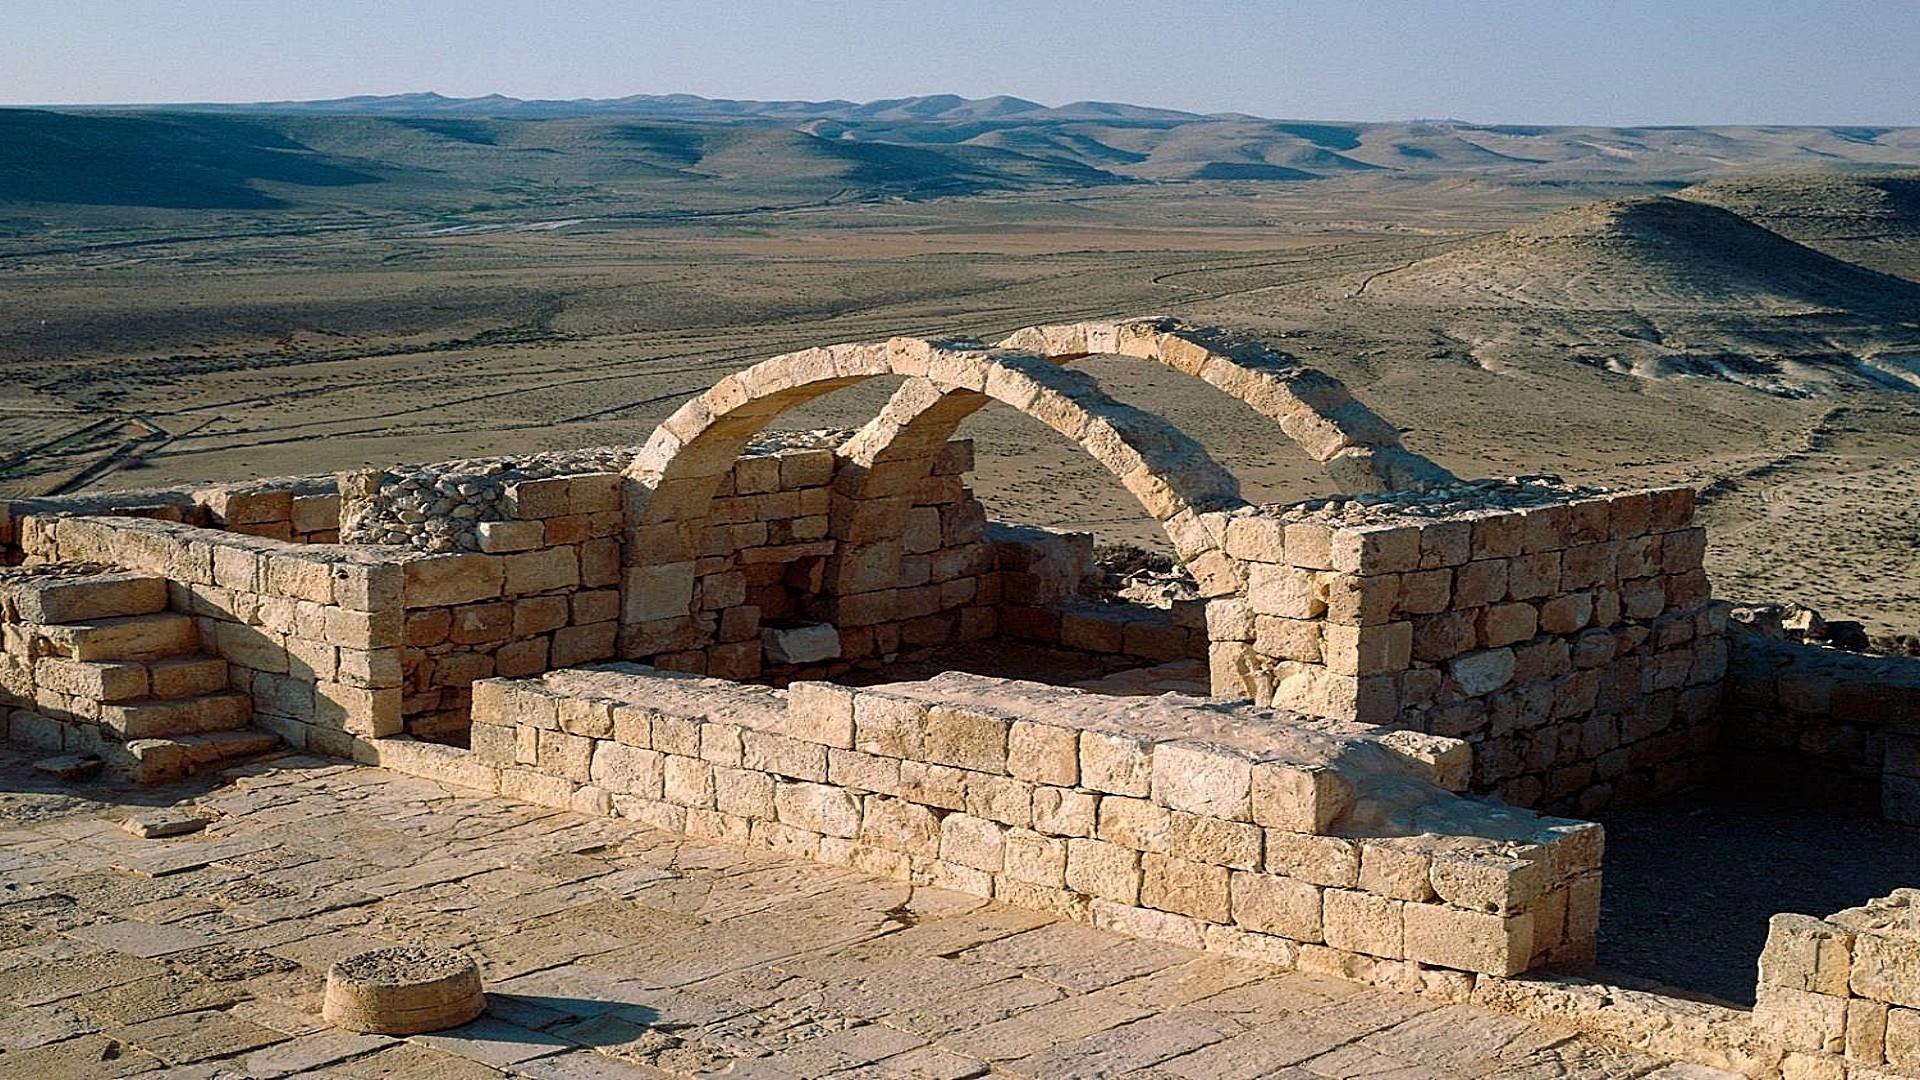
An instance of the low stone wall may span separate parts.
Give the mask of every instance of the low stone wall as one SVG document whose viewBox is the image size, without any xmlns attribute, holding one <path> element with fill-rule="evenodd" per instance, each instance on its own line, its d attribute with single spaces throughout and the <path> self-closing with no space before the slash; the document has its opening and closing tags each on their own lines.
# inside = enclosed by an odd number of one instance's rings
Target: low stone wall
<svg viewBox="0 0 1920 1080">
<path fill-rule="evenodd" d="M 400 606 L 405 573 L 394 553 L 295 543 L 205 529 L 162 520 L 71 516 L 34 516 L 22 520 L 18 541 L 29 559 L 108 564 L 168 578 L 170 609 L 195 617 L 200 649 L 227 661 L 231 686 L 252 696 L 255 724 L 273 730 L 293 747 L 351 757 L 357 741 L 401 732 L 403 618 Z"/>
<path fill-rule="evenodd" d="M 0 565 L 18 564 L 25 556 L 17 537 L 15 523 L 30 516 L 59 514 L 102 517 L 128 517 L 177 522 L 200 527 L 305 544 L 335 543 L 339 541 L 340 501 L 334 476 L 311 476 L 270 479 L 219 485 L 203 485 L 0 500 Z"/>
<path fill-rule="evenodd" d="M 1726 686 L 1724 769 L 1729 783 L 1803 802 L 1878 805 L 1888 820 L 1920 826 L 1920 662 L 1911 658 L 1865 655 L 1771 637 L 1737 623 L 1730 625 L 1731 661 Z"/>
<path fill-rule="evenodd" d="M 373 745 L 382 765 L 465 783 L 546 805 L 633 818 L 662 828 L 757 846 L 987 896 L 1144 936 L 1396 984 L 1442 983 L 1468 972 L 1511 974 L 1541 963 L 1590 957 L 1599 899 L 1600 828 L 1463 799 L 1442 787 L 1466 782 L 1465 748 L 1456 741 L 1181 698 L 1116 699 L 1033 684 L 958 675 L 858 689 L 802 681 L 783 691 L 625 665 L 476 683 L 471 752 L 388 739 Z"/>
<path fill-rule="evenodd" d="M 1638 799 L 1699 782 L 1710 773 L 1720 681 L 1726 666 L 1723 607 L 1711 604 L 1703 562 L 1705 531 L 1692 526 L 1691 489 L 1601 494 L 1533 485 L 1480 483 L 1422 502 L 1359 504 L 1351 515 L 1312 509 L 1242 513 L 1226 527 L 1226 551 L 1248 567 L 1246 597 L 1214 601 L 1209 612 L 1216 694 L 1239 693 L 1311 714 L 1386 723 L 1469 740 L 1475 747 L 1475 787 L 1520 804 L 1588 814 L 1617 800 Z"/>
<path fill-rule="evenodd" d="M 1920 1077 L 1920 889 L 1905 889 L 1822 919 L 1798 914 L 1774 915 L 1761 959 L 1754 1022 L 1760 1032 L 1790 1051 L 1784 1068 L 1789 1077 Z"/>
</svg>

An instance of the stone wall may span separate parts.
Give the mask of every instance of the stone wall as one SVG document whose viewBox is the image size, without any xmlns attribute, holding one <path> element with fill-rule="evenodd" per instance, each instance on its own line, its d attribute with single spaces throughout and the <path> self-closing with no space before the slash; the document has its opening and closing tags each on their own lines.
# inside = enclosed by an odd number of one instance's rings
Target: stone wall
<svg viewBox="0 0 1920 1080">
<path fill-rule="evenodd" d="M 131 517 L 177 522 L 200 527 L 300 543 L 318 544 L 338 542 L 341 504 L 333 476 L 274 478 L 223 485 L 203 485 L 0 500 L 0 565 L 18 564 L 25 555 L 16 536 L 16 522 L 32 515 L 61 514 L 112 517 Z"/>
<path fill-rule="evenodd" d="M 1730 782 L 1796 802 L 1879 805 L 1886 819 L 1920 826 L 1920 662 L 1910 658 L 1868 655 L 1770 637 L 1737 623 L 1730 625 L 1731 662 L 1726 683 L 1723 763 Z"/>
<path fill-rule="evenodd" d="M 1904 889 L 1823 919 L 1797 914 L 1774 915 L 1761 959 L 1754 1022 L 1757 1030 L 1789 1051 L 1783 1069 L 1789 1077 L 1920 1077 L 1920 890 Z"/>
<path fill-rule="evenodd" d="M 1514 973 L 1543 962 L 1590 957 L 1599 897 L 1600 828 L 1463 799 L 1445 789 L 1466 783 L 1465 747 L 1453 740 L 1249 709 L 1229 711 L 1198 698 L 1116 699 L 1033 684 L 958 675 L 858 689 L 802 681 L 783 691 L 622 664 L 476 685 L 471 752 L 392 739 L 373 745 L 381 764 L 557 807 L 628 817 L 679 832 L 759 846 L 985 896 L 1134 933 L 1304 967 L 1411 985 L 1458 979 L 1463 972 Z"/>
<path fill-rule="evenodd" d="M 1430 504 L 1361 504 L 1350 518 L 1311 509 L 1237 514 L 1226 528 L 1226 551 L 1247 566 L 1246 595 L 1214 602 L 1208 611 L 1216 694 L 1244 694 L 1306 713 L 1384 723 L 1466 739 L 1475 747 L 1475 787 L 1523 805 L 1589 813 L 1618 799 L 1636 799 L 1700 782 L 1710 770 L 1720 681 L 1726 668 L 1725 611 L 1711 603 L 1702 561 L 1705 531 L 1692 526 L 1691 489 L 1599 494 L 1547 486 L 1488 482 L 1438 496 Z"/>
<path fill-rule="evenodd" d="M 403 621 L 400 607 L 405 571 L 393 552 L 303 544 L 200 528 L 154 519 L 42 515 L 23 519 L 19 533 L 20 547 L 30 560 L 104 563 L 168 579 L 170 610 L 193 616 L 200 650 L 226 660 L 231 687 L 251 696 L 255 724 L 277 733 L 293 747 L 350 757 L 357 740 L 394 735 L 401 731 Z"/>
</svg>

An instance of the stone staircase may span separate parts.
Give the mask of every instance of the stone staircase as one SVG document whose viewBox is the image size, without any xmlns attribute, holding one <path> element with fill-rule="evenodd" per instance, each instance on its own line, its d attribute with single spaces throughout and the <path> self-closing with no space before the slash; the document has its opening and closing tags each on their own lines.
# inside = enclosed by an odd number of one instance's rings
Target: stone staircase
<svg viewBox="0 0 1920 1080">
<path fill-rule="evenodd" d="M 202 652 L 194 619 L 168 610 L 168 584 L 165 578 L 92 564 L 52 563 L 0 570 L 0 714 L 8 741 L 64 752 L 63 772 L 84 771 L 90 759 L 142 782 L 172 780 L 195 769 L 272 750 L 278 737 L 252 729 L 249 696 L 229 689 L 226 660 Z"/>
</svg>

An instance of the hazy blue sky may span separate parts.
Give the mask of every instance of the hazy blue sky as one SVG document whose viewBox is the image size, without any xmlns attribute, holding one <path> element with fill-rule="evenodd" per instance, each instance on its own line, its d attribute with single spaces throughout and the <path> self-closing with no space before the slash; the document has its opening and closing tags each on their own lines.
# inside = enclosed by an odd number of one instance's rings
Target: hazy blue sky
<svg viewBox="0 0 1920 1080">
<path fill-rule="evenodd" d="M 1920 124 L 1920 0 L 1435 0 L 1056 2 L 884 0 L 589 0 L 561 3 L 496 0 L 0 0 L 0 102 L 16 104 L 294 99 L 433 90 L 445 94 L 560 98 L 684 92 L 720 97 L 869 99 L 927 93 L 1012 94 L 1052 104 L 1088 99 L 1281 117 L 1364 120 L 1439 117 L 1511 123 L 1757 123 Z"/>
</svg>

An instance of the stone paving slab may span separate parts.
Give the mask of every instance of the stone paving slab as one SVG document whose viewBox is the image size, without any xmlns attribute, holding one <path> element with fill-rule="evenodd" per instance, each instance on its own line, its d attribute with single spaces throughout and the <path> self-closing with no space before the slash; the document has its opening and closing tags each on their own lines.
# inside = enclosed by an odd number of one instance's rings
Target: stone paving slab
<svg viewBox="0 0 1920 1080">
<path fill-rule="evenodd" d="M 1687 1078 L 1689 1068 L 1555 1027 L 1115 935 L 953 893 L 676 836 L 624 822 L 566 814 L 372 769 L 294 755 L 241 768 L 193 787 L 117 789 L 101 783 L 71 787 L 32 772 L 27 755 L 0 747 L 0 1079 L 53 1080 L 144 1075 L 197 1079 L 410 1080 L 705 1080 L 965 1080 L 976 1077 L 1139 1080 L 1395 1080 Z M 318 1017 L 325 966 L 346 953 L 395 943 L 461 947 L 481 963 L 491 1007 L 479 1020 L 451 1031 L 396 1040 L 334 1031 Z M 204 833 L 139 840 L 117 824 L 157 802 L 195 805 L 215 820 Z"/>
</svg>

